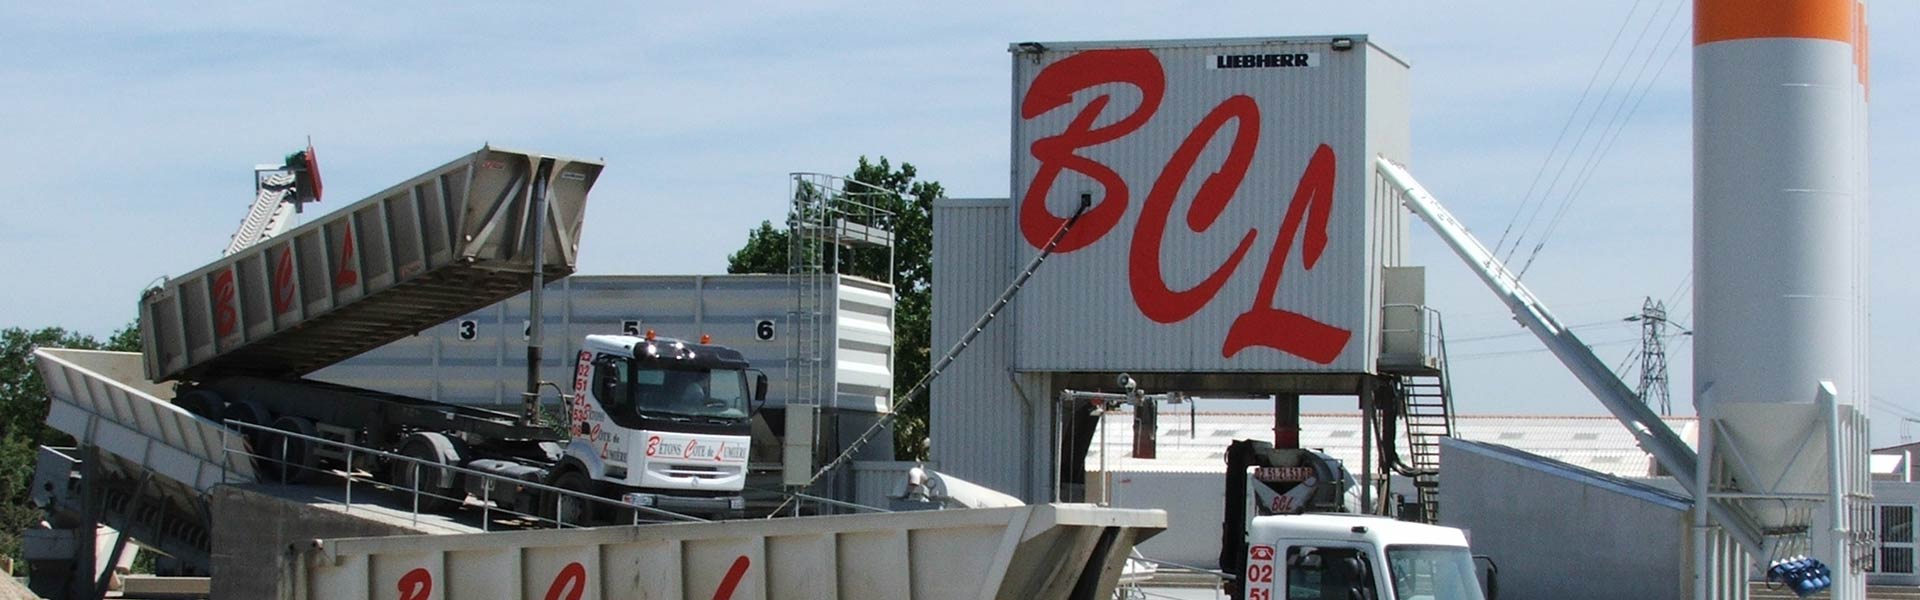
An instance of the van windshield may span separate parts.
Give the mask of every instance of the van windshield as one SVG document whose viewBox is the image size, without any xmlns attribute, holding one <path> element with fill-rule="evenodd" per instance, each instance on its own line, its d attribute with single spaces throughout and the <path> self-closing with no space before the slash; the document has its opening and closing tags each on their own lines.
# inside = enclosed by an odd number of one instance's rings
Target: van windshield
<svg viewBox="0 0 1920 600">
<path fill-rule="evenodd" d="M 1385 549 L 1396 600 L 1484 600 L 1471 554 L 1465 548 L 1449 546 L 1413 545 L 1393 545 Z"/>
</svg>

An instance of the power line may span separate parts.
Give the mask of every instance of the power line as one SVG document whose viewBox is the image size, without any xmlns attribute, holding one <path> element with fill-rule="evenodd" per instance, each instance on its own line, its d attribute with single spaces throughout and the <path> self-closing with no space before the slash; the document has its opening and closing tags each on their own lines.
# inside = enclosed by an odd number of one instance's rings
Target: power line
<svg viewBox="0 0 1920 600">
<path fill-rule="evenodd" d="M 1675 41 L 1651 79 L 1646 79 L 1646 85 L 1643 89 L 1639 85 L 1655 54 L 1650 51 L 1623 97 L 1603 130 L 1598 144 L 1576 176 L 1573 183 L 1517 275 L 1523 277 L 1562 221 L 1569 209 L 1584 192 L 1601 162 L 1609 153 L 1658 80 L 1688 37 L 1684 34 Z M 1656 51 L 1682 11 L 1676 8 L 1655 43 Z M 1628 99 L 1633 103 L 1628 110 Z"/>
<path fill-rule="evenodd" d="M 1548 348 L 1534 348 L 1514 350 L 1464 354 L 1449 357 L 1450 360 L 1469 360 L 1494 357 L 1549 352 Z M 1611 340 L 1608 341 L 1588 343 L 1588 347 L 1599 347 L 1612 346 L 1640 342 L 1639 338 Z"/>
<path fill-rule="evenodd" d="M 1624 380 L 1627 372 L 1627 366 L 1633 363 L 1634 359 L 1638 357 L 1642 348 L 1635 347 L 1614 367 L 1613 371 L 1616 377 Z"/>
<path fill-rule="evenodd" d="M 1660 9 L 1657 5 L 1637 36 L 1633 46 L 1614 72 L 1593 111 L 1588 114 L 1587 118 L 1568 153 L 1562 160 L 1541 196 L 1541 201 L 1530 214 L 1513 246 L 1508 249 L 1505 261 L 1511 262 L 1538 218 L 1541 209 L 1545 207 L 1546 199 L 1551 196 L 1582 145 L 1607 104 L 1632 58 L 1636 54 Z M 1517 276 L 1524 276 L 1524 267 Z M 1632 22 L 1632 12 L 1627 21 Z M 1603 70 L 1606 63 L 1603 59 L 1602 66 Z"/>
<path fill-rule="evenodd" d="M 1518 331 L 1504 333 L 1479 335 L 1455 338 L 1448 338 L 1448 343 L 1454 344 L 1471 343 L 1532 335 L 1530 331 L 1523 329 Z M 1601 326 L 1622 324 L 1620 319 L 1603 321 L 1566 326 L 1567 330 L 1588 329 Z"/>
<path fill-rule="evenodd" d="M 1641 0 L 1636 0 L 1625 17 L 1608 47 L 1601 62 L 1597 65 L 1573 110 L 1569 114 L 1555 140 L 1553 145 L 1522 198 L 1522 202 L 1516 209 L 1497 242 L 1493 252 L 1497 257 L 1509 234 L 1532 200 L 1534 192 L 1542 177 L 1552 162 L 1568 132 L 1590 96 L 1594 85 L 1605 68 L 1624 33 L 1633 20 L 1633 16 L 1641 4 Z M 1515 240 L 1516 248 L 1520 240 Z"/>
<path fill-rule="evenodd" d="M 1686 292 L 1691 291 L 1691 287 L 1693 280 L 1693 271 L 1690 269 L 1666 300 L 1667 305 L 1675 305 L 1680 297 Z"/>
</svg>

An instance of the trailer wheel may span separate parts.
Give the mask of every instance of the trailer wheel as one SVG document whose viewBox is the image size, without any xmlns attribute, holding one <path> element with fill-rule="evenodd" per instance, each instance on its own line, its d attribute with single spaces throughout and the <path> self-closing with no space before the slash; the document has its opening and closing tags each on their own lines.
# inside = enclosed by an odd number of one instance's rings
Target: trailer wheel
<svg viewBox="0 0 1920 600">
<path fill-rule="evenodd" d="M 204 389 L 196 389 L 180 395 L 173 400 L 172 404 L 198 416 L 217 421 L 221 418 L 221 408 L 225 406 L 225 402 L 216 391 Z"/>
<path fill-rule="evenodd" d="M 270 413 L 263 407 L 256 403 L 242 400 L 228 403 L 222 413 L 224 419 L 255 426 L 267 426 L 273 422 Z M 272 464 L 260 458 L 268 455 L 265 451 L 269 440 L 265 432 L 257 428 L 243 428 L 236 428 L 242 439 L 248 444 L 248 451 L 255 459 L 256 472 L 265 472 Z"/>
<path fill-rule="evenodd" d="M 390 465 L 389 480 L 404 494 L 412 494 L 418 484 L 418 508 L 424 512 L 443 512 L 461 505 L 466 495 L 462 474 L 433 467 L 428 465 L 445 465 L 458 462 L 459 447 L 443 434 L 424 432 L 412 434 L 402 446 L 400 454 L 424 464 L 407 461 L 395 461 Z M 441 452 L 437 441 L 444 441 L 457 456 L 451 460 Z M 435 440 L 428 436 L 437 436 L 441 440 Z"/>
<path fill-rule="evenodd" d="M 285 483 L 301 483 L 312 478 L 318 468 L 318 457 L 314 451 L 314 443 L 309 440 L 284 435 L 270 434 L 265 447 L 261 453 L 272 459 L 272 474 Z M 294 416 L 282 416 L 273 422 L 274 429 L 295 433 L 311 437 L 317 437 L 317 428 L 311 420 Z"/>
</svg>

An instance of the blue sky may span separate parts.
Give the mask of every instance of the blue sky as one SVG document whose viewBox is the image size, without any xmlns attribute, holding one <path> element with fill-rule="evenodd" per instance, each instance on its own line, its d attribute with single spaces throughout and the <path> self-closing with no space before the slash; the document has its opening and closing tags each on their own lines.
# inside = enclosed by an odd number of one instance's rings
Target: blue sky
<svg viewBox="0 0 1920 600">
<path fill-rule="evenodd" d="M 215 257 L 245 212 L 251 164 L 275 161 L 313 136 L 326 174 L 329 210 L 488 143 L 605 159 L 610 164 L 590 206 L 581 273 L 719 273 L 750 226 L 783 217 L 786 172 L 847 172 L 861 154 L 911 162 L 958 197 L 1007 194 L 1011 42 L 1365 33 L 1413 65 L 1415 172 L 1476 232 L 1492 241 L 1512 217 L 1617 32 L 1626 30 L 1613 58 L 1678 55 L 1662 69 L 1646 70 L 1646 95 L 1527 275 L 1527 283 L 1611 363 L 1637 345 L 1637 326 L 1622 322 L 1648 296 L 1671 300 L 1678 320 L 1689 322 L 1691 152 L 1688 47 L 1680 41 L 1691 12 L 1681 0 L 1594 3 L 1470 0 L 1457 2 L 969 3 L 917 8 L 894 3 L 652 3 L 648 5 L 485 3 L 416 7 L 389 3 L 233 4 L 178 8 L 154 5 L 71 8 L 20 2 L 0 7 L 0 118 L 6 132 L 0 150 L 1 253 L 0 327 L 59 325 L 103 335 L 133 318 L 138 290 L 159 277 L 184 273 Z M 1876 442 L 1899 442 L 1903 415 L 1920 415 L 1909 366 L 1920 361 L 1920 320 L 1905 310 L 1920 301 L 1914 235 L 1920 117 L 1910 111 L 1920 90 L 1919 4 L 1883 1 L 1873 4 L 1873 357 Z M 1600 413 L 1600 407 L 1424 229 L 1416 228 L 1415 261 L 1428 265 L 1429 301 L 1446 314 L 1460 408 L 1483 413 Z M 1690 413 L 1690 346 L 1680 337 L 1672 350 L 1675 409 Z"/>
</svg>

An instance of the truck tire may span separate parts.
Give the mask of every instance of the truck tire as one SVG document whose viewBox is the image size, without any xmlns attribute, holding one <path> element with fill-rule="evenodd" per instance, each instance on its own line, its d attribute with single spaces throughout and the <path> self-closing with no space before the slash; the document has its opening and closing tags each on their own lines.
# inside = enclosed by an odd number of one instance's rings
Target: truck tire
<svg viewBox="0 0 1920 600">
<path fill-rule="evenodd" d="M 309 440 L 284 435 L 269 435 L 265 447 L 261 453 L 271 459 L 272 471 L 271 476 L 284 483 L 302 483 L 311 479 L 316 475 L 319 462 L 315 452 L 314 443 Z M 273 422 L 272 428 L 317 438 L 317 428 L 311 420 L 294 416 L 283 416 Z"/>
<path fill-rule="evenodd" d="M 412 495 L 416 487 L 415 475 L 418 474 L 418 508 L 424 512 L 443 512 L 459 506 L 464 502 L 466 493 L 463 481 L 464 474 L 434 468 L 428 465 L 458 465 L 465 453 L 463 445 L 443 434 L 432 432 L 420 432 L 409 435 L 398 454 L 424 463 L 418 465 L 408 461 L 393 461 L 389 469 L 389 481 L 403 494 Z M 444 446 L 455 455 L 449 458 L 442 450 Z"/>
<path fill-rule="evenodd" d="M 272 423 L 271 414 L 259 404 L 242 400 L 228 403 L 222 412 L 223 419 L 251 425 L 266 426 Z M 252 456 L 256 473 L 262 474 L 271 470 L 272 464 L 266 457 L 265 449 L 268 445 L 268 437 L 262 429 L 239 427 L 233 428 L 237 431 L 239 439 L 246 441 L 247 452 Z M 240 449 L 235 447 L 228 450 Z M 229 439 L 229 445 L 233 445 Z"/>
<path fill-rule="evenodd" d="M 216 421 L 222 418 L 221 411 L 225 404 L 224 399 L 215 391 L 204 389 L 195 389 L 180 395 L 173 400 L 174 405 L 198 416 Z"/>
<path fill-rule="evenodd" d="M 557 518 L 562 525 L 571 525 L 583 527 L 593 527 L 603 524 L 599 516 L 601 505 L 577 498 L 556 495 L 555 500 L 558 506 L 554 511 L 542 516 L 546 518 Z M 570 492 L 589 495 L 596 495 L 594 482 L 582 471 L 569 469 L 555 479 L 555 486 Z"/>
</svg>

